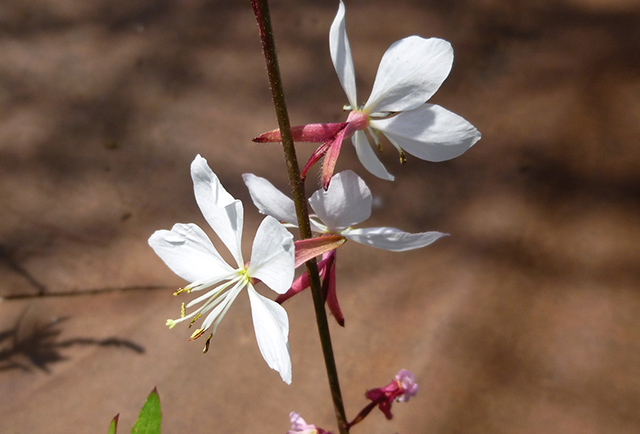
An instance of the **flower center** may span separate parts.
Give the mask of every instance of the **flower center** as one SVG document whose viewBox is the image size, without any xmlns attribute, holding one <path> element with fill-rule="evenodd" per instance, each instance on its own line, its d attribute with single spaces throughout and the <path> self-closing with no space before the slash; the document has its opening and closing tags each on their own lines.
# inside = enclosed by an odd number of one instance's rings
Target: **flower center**
<svg viewBox="0 0 640 434">
<path fill-rule="evenodd" d="M 243 268 L 239 269 L 238 270 L 238 274 L 240 275 L 240 279 L 242 279 L 245 283 L 249 283 L 253 285 L 256 285 L 260 280 L 249 275 L 248 269 L 250 265 L 250 261 L 246 261 Z"/>
<path fill-rule="evenodd" d="M 363 130 L 367 128 L 369 124 L 369 115 L 363 111 L 358 110 L 354 110 L 349 113 L 347 120 L 352 130 Z"/>
</svg>

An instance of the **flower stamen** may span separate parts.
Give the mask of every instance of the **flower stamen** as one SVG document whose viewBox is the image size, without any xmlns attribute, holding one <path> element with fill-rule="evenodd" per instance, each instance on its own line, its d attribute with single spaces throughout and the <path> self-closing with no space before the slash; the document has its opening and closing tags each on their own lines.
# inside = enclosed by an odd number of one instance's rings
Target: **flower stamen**
<svg viewBox="0 0 640 434">
<path fill-rule="evenodd" d="M 189 293 L 191 292 L 191 288 L 189 287 L 182 287 L 184 288 L 180 288 L 174 292 L 173 293 L 174 296 L 176 296 L 182 293 Z"/>
<path fill-rule="evenodd" d="M 204 329 L 198 329 L 194 331 L 194 332 L 188 340 L 189 341 L 195 340 L 204 334 Z"/>
<path fill-rule="evenodd" d="M 213 335 L 213 333 L 211 333 L 206 340 L 205 343 L 203 350 L 203 352 L 205 355 L 208 351 L 210 346 L 210 342 Z"/>
<path fill-rule="evenodd" d="M 202 317 L 202 313 L 199 313 L 195 315 L 191 320 L 188 327 L 190 328 L 196 321 Z"/>
</svg>

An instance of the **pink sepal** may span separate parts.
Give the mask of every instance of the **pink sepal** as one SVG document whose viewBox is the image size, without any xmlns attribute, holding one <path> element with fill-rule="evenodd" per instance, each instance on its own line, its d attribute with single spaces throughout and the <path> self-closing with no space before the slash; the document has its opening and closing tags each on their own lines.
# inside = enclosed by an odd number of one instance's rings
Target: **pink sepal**
<svg viewBox="0 0 640 434">
<path fill-rule="evenodd" d="M 327 273 L 324 278 L 323 285 L 323 292 L 328 307 L 336 320 L 340 326 L 344 327 L 345 323 L 344 315 L 342 313 L 338 302 L 336 290 L 336 269 L 335 265 L 336 257 L 336 250 L 331 251 L 322 256 L 328 260 L 326 267 Z"/>
<path fill-rule="evenodd" d="M 322 183 L 325 190 L 327 190 L 334 172 L 338 157 L 341 149 L 341 145 L 347 133 L 351 131 L 348 126 L 337 133 L 337 134 L 326 151 L 322 173 Z"/>
<path fill-rule="evenodd" d="M 291 288 L 285 293 L 278 296 L 275 300 L 276 302 L 281 304 L 293 296 L 299 293 L 303 290 L 310 286 L 309 278 L 306 271 L 296 279 L 294 281 Z M 328 260 L 324 259 L 317 263 L 321 280 L 324 275 L 324 271 Z"/>
<path fill-rule="evenodd" d="M 336 250 L 334 249 L 323 254 L 323 258 L 318 263 L 319 276 L 321 280 L 323 296 L 326 303 L 329 309 L 340 326 L 344 327 L 345 319 L 338 302 L 336 290 L 336 274 L 335 270 Z M 298 277 L 293 283 L 291 288 L 285 293 L 278 296 L 275 301 L 280 304 L 307 288 L 310 284 L 308 274 L 305 272 Z"/>
<path fill-rule="evenodd" d="M 294 242 L 295 248 L 295 268 L 297 268 L 304 263 L 313 258 L 324 254 L 337 248 L 345 242 L 346 238 L 340 235 L 326 235 L 322 236 L 300 240 Z"/>
<path fill-rule="evenodd" d="M 346 127 L 347 122 L 341 123 L 323 123 L 309 124 L 291 127 L 291 132 L 293 140 L 299 142 L 323 143 L 333 138 L 338 132 Z M 282 140 L 281 134 L 279 128 L 259 135 L 251 140 L 257 143 L 268 143 L 281 142 Z"/>
</svg>

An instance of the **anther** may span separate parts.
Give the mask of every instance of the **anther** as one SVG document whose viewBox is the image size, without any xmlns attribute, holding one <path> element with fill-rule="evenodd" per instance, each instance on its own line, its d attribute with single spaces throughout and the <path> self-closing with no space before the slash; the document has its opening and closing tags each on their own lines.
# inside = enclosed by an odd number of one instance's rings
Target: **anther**
<svg viewBox="0 0 640 434">
<path fill-rule="evenodd" d="M 210 343 L 212 336 L 212 334 L 210 334 L 206 340 L 205 343 L 203 350 L 203 353 L 207 353 L 209 349 Z"/>
<path fill-rule="evenodd" d="M 179 294 L 184 292 L 189 293 L 192 291 L 190 290 L 192 289 L 184 287 L 186 288 L 181 288 L 174 292 L 173 295 L 175 296 L 179 295 Z"/>
<path fill-rule="evenodd" d="M 199 313 L 198 314 L 194 316 L 190 322 L 188 327 L 190 328 L 202 315 L 203 314 Z"/>
<path fill-rule="evenodd" d="M 404 152 L 405 151 L 400 151 L 400 164 L 404 165 L 406 162 L 406 156 Z"/>
<path fill-rule="evenodd" d="M 202 329 L 197 329 L 188 340 L 189 341 L 190 341 L 194 340 L 198 338 L 204 334 L 204 330 Z"/>
</svg>

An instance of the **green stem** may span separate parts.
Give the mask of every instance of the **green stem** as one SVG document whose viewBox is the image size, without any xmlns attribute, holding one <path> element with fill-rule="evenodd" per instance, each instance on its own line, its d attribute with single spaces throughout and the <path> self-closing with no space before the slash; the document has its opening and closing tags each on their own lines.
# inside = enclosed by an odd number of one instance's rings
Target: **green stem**
<svg viewBox="0 0 640 434">
<path fill-rule="evenodd" d="M 312 238 L 307 207 L 307 199 L 304 188 L 304 182 L 301 178 L 287 111 L 271 22 L 268 0 L 251 0 L 258 24 L 260 38 L 266 63 L 277 118 L 281 134 L 283 147 L 300 231 L 301 239 Z M 328 323 L 316 260 L 311 260 L 306 263 L 307 272 L 309 276 L 319 334 L 336 417 L 340 434 L 348 434 L 349 430 L 344 408 L 333 351 Z"/>
</svg>

